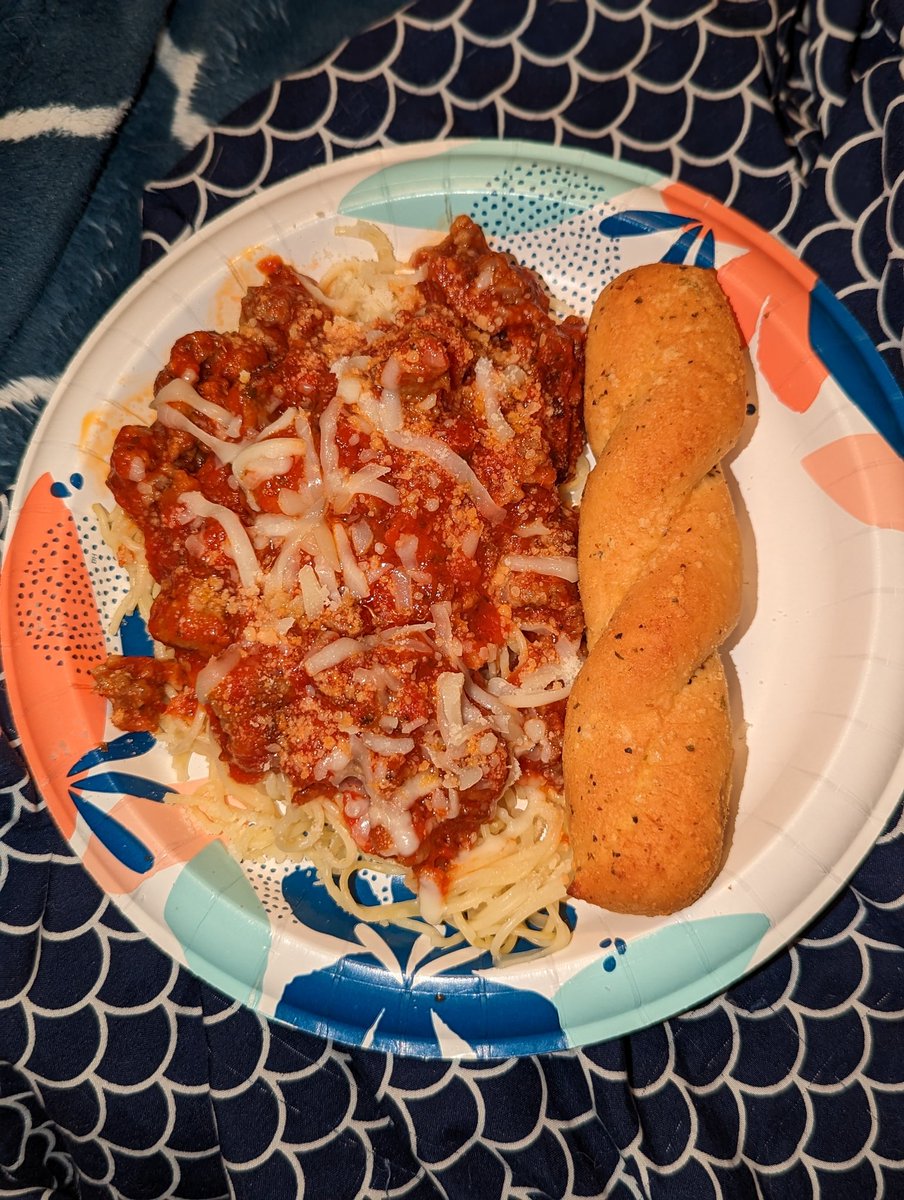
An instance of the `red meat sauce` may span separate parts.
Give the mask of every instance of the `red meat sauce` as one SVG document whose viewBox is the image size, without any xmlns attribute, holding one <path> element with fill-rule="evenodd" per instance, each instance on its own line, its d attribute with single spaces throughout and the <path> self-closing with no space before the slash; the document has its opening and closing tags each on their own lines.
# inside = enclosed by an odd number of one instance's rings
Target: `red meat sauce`
<svg viewBox="0 0 904 1200">
<path fill-rule="evenodd" d="M 478 690 L 467 703 L 478 732 L 456 750 L 455 769 L 466 773 L 457 792 L 445 783 L 410 801 L 420 780 L 439 779 L 445 749 L 437 727 L 437 688 L 444 674 L 463 674 L 483 688 L 504 655 L 511 684 L 555 658 L 561 637 L 579 644 L 584 622 L 575 583 L 553 575 L 508 569 L 506 555 L 574 556 L 577 515 L 560 500 L 559 485 L 571 476 L 584 441 L 581 416 L 584 325 L 577 319 L 555 320 L 540 279 L 507 255 L 490 250 L 478 225 L 460 216 L 442 243 L 418 251 L 411 262 L 419 278 L 401 312 L 364 325 L 335 316 L 293 268 L 274 257 L 260 263 L 266 282 L 247 291 L 235 333 L 194 332 L 177 340 L 155 384 L 155 394 L 178 378 L 241 422 L 233 437 L 202 410 L 172 403 L 200 429 L 226 442 L 248 442 L 291 410 L 305 415 L 321 453 L 321 421 L 337 395 L 339 359 L 354 363 L 356 378 L 378 400 L 397 395 L 406 436 L 434 438 L 465 461 L 492 501 L 487 517 L 469 487 L 434 458 L 396 443 L 350 403 L 340 405 L 334 423 L 339 472 L 346 477 L 372 463 L 389 469 L 380 477 L 397 489 L 398 501 L 356 492 L 325 515 L 344 530 L 370 586 L 363 597 L 344 584 L 315 618 L 282 593 L 279 605 L 241 586 L 222 522 L 186 512 L 184 497 L 192 491 L 235 514 L 247 531 L 305 486 L 308 468 L 301 454 L 252 486 L 238 486 L 231 464 L 193 433 L 160 421 L 123 427 L 112 450 L 108 483 L 115 500 L 143 533 L 148 567 L 158 586 L 148 630 L 169 656 L 155 659 L 112 657 L 95 672 L 97 689 L 112 702 L 114 723 L 125 730 L 157 729 L 164 713 L 192 719 L 200 673 L 213 660 L 229 666 L 203 700 L 222 758 L 237 781 L 256 781 L 271 769 L 283 772 L 299 805 L 314 797 L 335 797 L 362 851 L 392 856 L 442 881 L 451 862 L 493 812 L 515 769 L 559 787 L 564 699 L 516 714 L 520 723 L 542 720 L 543 736 L 516 763 L 508 740 Z M 392 802 L 405 788 L 410 837 L 401 847 L 384 823 L 366 818 L 375 801 Z M 504 385 L 497 404 L 511 435 L 492 422 L 477 375 L 489 365 Z M 305 660 L 341 637 L 358 651 L 312 674 Z M 253 544 L 261 572 L 270 572 L 280 555 L 280 539 L 256 537 Z M 315 561 L 301 549 L 294 570 Z M 441 630 L 435 620 L 438 604 L 449 618 Z M 519 629 L 518 654 L 505 646 Z"/>
</svg>

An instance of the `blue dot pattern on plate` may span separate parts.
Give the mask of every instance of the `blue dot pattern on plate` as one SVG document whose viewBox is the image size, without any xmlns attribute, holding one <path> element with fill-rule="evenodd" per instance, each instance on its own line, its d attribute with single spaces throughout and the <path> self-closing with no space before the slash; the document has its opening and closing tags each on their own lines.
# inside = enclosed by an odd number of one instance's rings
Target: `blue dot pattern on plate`
<svg viewBox="0 0 904 1200">
<path fill-rule="evenodd" d="M 603 969 L 607 972 L 611 972 L 615 970 L 617 965 L 617 956 L 625 955 L 627 948 L 627 943 L 621 938 L 612 939 L 608 938 L 603 940 L 600 944 L 601 949 L 607 949 L 613 946 L 614 952 L 606 955 L 602 962 Z"/>
<path fill-rule="evenodd" d="M 70 496 L 73 490 L 77 491 L 81 489 L 84 483 L 83 476 L 79 473 L 73 473 L 69 478 L 68 485 L 60 481 L 56 481 L 50 485 L 50 493 L 57 498 L 64 498 Z"/>
<path fill-rule="evenodd" d="M 486 193 L 473 199 L 469 214 L 490 234 L 503 238 L 526 232 L 551 229 L 603 201 L 607 193 L 607 188 L 584 173 L 559 164 L 523 163 L 515 162 L 489 180 Z"/>
</svg>

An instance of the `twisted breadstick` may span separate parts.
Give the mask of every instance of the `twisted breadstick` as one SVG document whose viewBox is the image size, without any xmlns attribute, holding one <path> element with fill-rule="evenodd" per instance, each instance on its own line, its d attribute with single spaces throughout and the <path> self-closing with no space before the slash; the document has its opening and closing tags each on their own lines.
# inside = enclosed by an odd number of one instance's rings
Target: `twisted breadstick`
<svg viewBox="0 0 904 1200">
<path fill-rule="evenodd" d="M 745 412 L 745 373 L 737 328 L 714 272 L 657 263 L 625 273 L 608 286 L 597 301 L 588 330 L 585 405 L 588 439 L 597 461 L 587 481 L 581 507 L 578 562 L 589 654 L 569 699 L 564 746 L 565 787 L 575 865 L 571 894 L 614 911 L 654 915 L 674 912 L 695 900 L 713 880 L 721 862 L 727 818 L 732 736 L 725 675 L 717 649 L 734 627 L 741 603 L 740 533 L 719 461 L 738 439 Z"/>
</svg>

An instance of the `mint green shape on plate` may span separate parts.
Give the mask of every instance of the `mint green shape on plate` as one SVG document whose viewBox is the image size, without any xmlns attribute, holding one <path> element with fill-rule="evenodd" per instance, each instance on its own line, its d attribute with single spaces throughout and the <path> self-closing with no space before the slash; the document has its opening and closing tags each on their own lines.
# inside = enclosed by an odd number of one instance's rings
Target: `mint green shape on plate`
<svg viewBox="0 0 904 1200">
<path fill-rule="evenodd" d="M 241 867 L 220 842 L 212 842 L 197 854 L 179 873 L 165 903 L 164 919 L 183 948 L 188 967 L 207 982 L 253 1008 L 260 999 L 262 982 L 268 959 L 272 937 L 270 923 L 264 908 Z"/>
<path fill-rule="evenodd" d="M 645 169 L 613 161 L 586 151 L 527 142 L 473 142 L 387 166 L 355 185 L 340 202 L 339 213 L 357 218 L 412 228 L 446 230 L 455 216 L 465 213 L 480 224 L 488 235 L 504 237 L 557 227 L 595 205 L 642 186 L 654 186 L 662 182 L 662 176 Z"/>
<path fill-rule="evenodd" d="M 762 913 L 748 913 L 691 920 L 679 920 L 657 931 L 618 946 L 568 980 L 553 997 L 563 1030 L 573 1045 L 602 1040 L 639 1029 L 679 1013 L 722 991 L 742 977 L 771 921 Z"/>
</svg>

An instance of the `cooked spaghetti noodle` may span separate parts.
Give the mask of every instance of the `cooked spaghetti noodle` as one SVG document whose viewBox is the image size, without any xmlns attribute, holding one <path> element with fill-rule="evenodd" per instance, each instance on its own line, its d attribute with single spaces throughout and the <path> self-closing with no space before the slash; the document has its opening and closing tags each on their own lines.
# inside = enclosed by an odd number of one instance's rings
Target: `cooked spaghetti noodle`
<svg viewBox="0 0 904 1200">
<path fill-rule="evenodd" d="M 583 620 L 576 587 L 575 514 L 559 495 L 583 444 L 580 415 L 583 327 L 574 319 L 556 321 L 538 277 L 488 246 L 473 222 L 458 217 L 445 241 L 399 264 L 380 230 L 356 226 L 377 251 L 375 261 L 343 263 L 315 284 L 274 257 L 261 262 L 265 284 L 248 290 L 234 334 L 194 333 L 178 340 L 156 382 L 152 424 L 124 426 L 115 440 L 108 480 L 116 505 L 98 516 L 133 585 L 119 612 L 141 611 L 158 648 L 154 659 L 111 657 L 95 674 L 119 728 L 156 730 L 182 772 L 192 754 L 207 760 L 208 779 L 172 796 L 240 858 L 311 862 L 336 902 L 364 920 L 396 921 L 445 940 L 462 938 L 502 959 L 521 941 L 545 953 L 570 937 L 561 910 L 571 871 L 562 792 L 561 743 L 565 700 L 582 661 Z M 375 905 L 358 900 L 358 877 L 369 870 L 400 873 L 415 899 Z"/>
</svg>

